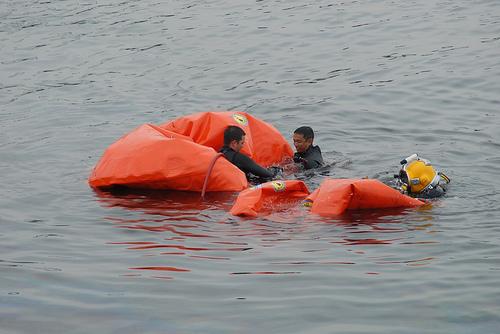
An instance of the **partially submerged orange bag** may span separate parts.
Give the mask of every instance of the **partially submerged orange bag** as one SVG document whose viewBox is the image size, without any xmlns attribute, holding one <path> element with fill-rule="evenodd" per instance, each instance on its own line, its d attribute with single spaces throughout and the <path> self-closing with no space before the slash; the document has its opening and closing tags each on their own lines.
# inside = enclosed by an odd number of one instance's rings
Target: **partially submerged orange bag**
<svg viewBox="0 0 500 334">
<path fill-rule="evenodd" d="M 89 184 L 93 187 L 106 187 L 117 185 L 138 188 L 203 191 L 240 191 L 248 187 L 248 183 L 243 172 L 224 158 L 216 159 L 217 153 L 222 146 L 224 138 L 224 131 L 229 124 L 241 127 L 246 132 L 246 142 L 242 152 L 250 156 L 259 164 L 266 166 L 279 163 L 293 155 L 292 149 L 283 136 L 272 126 L 244 112 L 230 111 L 220 111 L 218 112 L 204 112 L 179 118 L 158 126 L 146 123 L 121 138 L 106 150 L 89 177 Z M 208 179 L 207 188 L 202 188 L 211 163 L 215 164 Z"/>
<path fill-rule="evenodd" d="M 267 182 L 257 186 L 249 188 L 241 192 L 237 198 L 235 203 L 230 211 L 233 215 L 254 217 L 274 211 L 278 208 L 285 206 L 295 205 L 299 201 L 309 195 L 309 190 L 303 181 L 295 180 L 288 180 L 284 181 L 275 181 Z"/>
<path fill-rule="evenodd" d="M 320 187 L 307 197 L 306 201 L 312 202 L 311 207 L 311 212 L 323 216 L 329 216 L 342 214 L 345 210 L 360 209 L 374 209 L 383 208 L 412 207 L 424 205 L 425 203 L 419 200 L 405 195 L 375 179 L 326 179 L 321 183 Z"/>
<path fill-rule="evenodd" d="M 144 124 L 121 138 L 107 149 L 89 177 L 89 184 L 93 187 L 107 187 L 115 185 L 123 185 L 134 188 L 169 189 L 195 191 L 201 192 L 208 167 L 218 153 L 212 148 L 194 143 L 189 137 L 165 130 L 150 124 Z M 244 173 L 224 158 L 218 158 L 215 163 L 207 187 L 207 191 L 240 191 L 247 188 L 248 184 Z"/>
<path fill-rule="evenodd" d="M 244 173 L 224 158 L 215 159 L 223 143 L 223 132 L 228 125 L 240 126 L 246 132 L 246 142 L 242 152 L 250 156 L 258 163 L 265 166 L 279 163 L 293 155 L 291 147 L 282 135 L 272 126 L 244 112 L 220 111 L 222 112 L 204 112 L 186 116 L 158 126 L 147 124 L 143 125 L 124 136 L 106 150 L 89 177 L 89 184 L 93 187 L 106 187 L 117 185 L 138 188 L 202 191 L 240 191 L 247 188 L 248 184 Z M 207 188 L 203 189 L 204 182 L 211 163 L 215 163 L 208 179 Z"/>
<path fill-rule="evenodd" d="M 292 157 L 294 152 L 286 140 L 276 128 L 269 124 L 244 112 L 234 111 L 213 111 L 188 115 L 160 125 L 161 128 L 189 137 L 196 143 L 214 148 L 218 152 L 223 145 L 223 133 L 227 126 L 231 125 L 238 126 L 244 130 L 246 134 L 246 141 L 241 152 L 252 158 L 257 163 L 266 167 L 274 164 L 278 164 L 288 157 Z"/>
</svg>

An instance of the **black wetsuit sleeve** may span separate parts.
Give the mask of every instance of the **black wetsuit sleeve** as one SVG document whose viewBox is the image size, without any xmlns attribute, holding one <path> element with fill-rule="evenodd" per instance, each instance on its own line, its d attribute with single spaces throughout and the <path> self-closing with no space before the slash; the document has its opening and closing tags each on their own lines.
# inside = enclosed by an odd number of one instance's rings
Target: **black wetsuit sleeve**
<svg viewBox="0 0 500 334">
<path fill-rule="evenodd" d="M 239 153 L 234 156 L 233 160 L 235 165 L 237 165 L 240 169 L 246 173 L 250 173 L 256 176 L 264 178 L 272 178 L 275 174 L 267 169 L 262 167 L 256 163 L 250 158 L 243 154 Z"/>
</svg>

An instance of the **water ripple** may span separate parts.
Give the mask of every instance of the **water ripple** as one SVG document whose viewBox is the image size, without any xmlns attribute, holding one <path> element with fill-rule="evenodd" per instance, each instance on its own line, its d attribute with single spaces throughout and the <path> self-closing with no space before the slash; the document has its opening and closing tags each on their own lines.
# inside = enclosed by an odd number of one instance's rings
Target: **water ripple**
<svg viewBox="0 0 500 334">
<path fill-rule="evenodd" d="M 2 331 L 16 333 L 22 332 L 109 333 L 160 333 L 340 332 L 345 333 L 496 333 L 498 325 L 498 240 L 500 136 L 498 131 L 499 81 L 498 55 L 500 8 L 496 1 L 392 2 L 229 1 L 157 2 L 152 1 L 56 2 L 19 0 L 0 5 L 0 77 L 0 170 L 4 179 L 0 206 L 1 281 Z M 422 209 L 350 212 L 335 218 L 315 217 L 299 206 L 284 208 L 257 220 L 229 216 L 236 194 L 209 194 L 204 201 L 196 194 L 180 192 L 92 192 L 85 179 L 107 146 L 143 122 L 158 124 L 185 114 L 211 109 L 244 110 L 271 123 L 291 141 L 292 131 L 300 125 L 312 125 L 328 166 L 316 173 L 298 175 L 314 190 L 325 177 L 374 177 L 390 183 L 401 159 L 416 151 L 453 179 L 447 196 Z"/>
</svg>

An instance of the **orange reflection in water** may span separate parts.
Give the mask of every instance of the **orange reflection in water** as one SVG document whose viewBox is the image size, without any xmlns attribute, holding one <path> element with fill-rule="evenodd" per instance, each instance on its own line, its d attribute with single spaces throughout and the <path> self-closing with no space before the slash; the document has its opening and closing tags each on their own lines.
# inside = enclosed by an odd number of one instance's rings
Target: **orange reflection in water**
<svg viewBox="0 0 500 334">
<path fill-rule="evenodd" d="M 128 250 L 141 251 L 153 251 L 158 250 L 163 251 L 155 254 L 148 253 L 144 255 L 148 264 L 154 259 L 152 265 L 132 266 L 129 270 L 138 270 L 146 272 L 171 272 L 177 274 L 190 272 L 192 268 L 185 268 L 184 264 L 192 263 L 184 260 L 179 267 L 179 259 L 174 262 L 174 258 L 183 257 L 211 261 L 226 261 L 231 258 L 215 253 L 238 252 L 250 249 L 246 243 L 236 243 L 229 240 L 221 240 L 221 236 L 213 232 L 211 227 L 218 222 L 213 221 L 212 215 L 223 213 L 229 210 L 236 195 L 235 193 L 208 193 L 203 200 L 199 193 L 176 191 L 162 191 L 134 190 L 122 188 L 111 191 L 96 190 L 95 192 L 99 201 L 103 206 L 111 208 L 121 208 L 138 213 L 133 217 L 119 214 L 106 218 L 118 228 L 127 230 L 154 233 L 154 238 L 162 237 L 167 242 L 149 241 L 117 241 L 108 243 L 115 245 L 126 245 Z M 155 278 L 168 279 L 173 279 L 173 276 L 150 276 Z M 208 253 L 205 255 L 196 255 L 200 252 Z M 163 258 L 156 258 L 157 254 Z M 138 235 L 146 236 L 144 234 L 133 234 Z"/>
<path fill-rule="evenodd" d="M 317 217 L 317 220 L 325 223 L 343 227 L 346 235 L 342 236 L 339 240 L 331 241 L 335 244 L 342 244 L 351 246 L 374 245 L 405 244 L 419 244 L 436 243 L 433 241 L 408 241 L 408 231 L 419 230 L 429 230 L 433 228 L 432 219 L 432 215 L 422 215 L 430 210 L 430 206 L 424 206 L 416 209 L 397 208 L 378 210 L 368 210 L 346 211 L 343 215 L 333 218 Z M 414 215 L 418 213 L 419 220 L 426 220 L 425 224 L 416 226 L 407 224 L 408 214 Z M 403 235 L 403 237 L 383 238 L 372 236 L 385 236 L 389 234 Z M 370 235 L 370 237 L 360 237 L 363 235 Z"/>
<path fill-rule="evenodd" d="M 148 190 L 134 189 L 122 187 L 116 187 L 108 190 L 93 189 L 99 201 L 103 206 L 110 207 L 119 207 L 131 210 L 138 210 L 148 214 L 163 216 L 168 216 L 195 213 L 205 210 L 218 209 L 228 211 L 237 195 L 237 193 L 225 192 L 216 192 L 206 193 L 204 200 L 198 192 L 162 190 Z"/>
<path fill-rule="evenodd" d="M 346 239 L 348 238 L 344 239 L 344 242 L 338 242 L 348 245 L 368 245 L 387 244 L 391 244 L 394 240 L 398 240 L 396 239 L 392 239 L 384 240 L 371 238 L 367 239 Z"/>
<path fill-rule="evenodd" d="M 432 215 L 425 215 L 427 208 L 349 211 L 338 217 L 327 218 L 310 215 L 307 209 L 297 202 L 292 207 L 278 206 L 269 209 L 274 212 L 265 217 L 255 218 L 233 217 L 227 214 L 237 195 L 232 193 L 209 193 L 204 201 L 198 193 L 167 191 L 124 191 L 119 192 L 108 192 L 96 191 L 98 199 L 104 206 L 114 208 L 118 207 L 138 213 L 133 217 L 119 214 L 108 218 L 117 228 L 145 233 L 132 235 L 147 239 L 154 238 L 156 241 L 127 241 L 109 242 L 114 245 L 128 245 L 126 249 L 136 251 L 160 251 L 144 255 L 149 258 L 143 265 L 130 267 L 130 270 L 149 272 L 169 272 L 173 274 L 189 273 L 196 268 L 196 259 L 216 262 L 232 260 L 230 253 L 239 253 L 256 249 L 260 254 L 265 253 L 265 248 L 287 243 L 292 243 L 299 239 L 316 240 L 310 244 L 316 249 L 301 250 L 302 253 L 326 252 L 333 247 L 348 246 L 347 253 L 369 256 L 369 248 L 363 246 L 380 246 L 396 244 L 409 246 L 436 243 L 431 240 L 408 240 L 410 231 L 428 232 L 433 228 Z M 295 266 L 320 265 L 355 265 L 351 258 L 336 258 L 317 260 L 311 255 L 312 261 L 294 261 L 293 254 L 289 261 L 268 263 L 275 266 L 286 265 L 288 270 Z M 429 264 L 434 258 L 430 257 L 419 259 L 386 259 L 378 257 L 374 263 L 379 265 L 400 264 L 416 266 Z M 289 271 L 271 270 L 267 271 L 250 270 L 227 273 L 233 275 L 278 275 L 301 274 L 301 271 Z M 310 231 L 315 229 L 325 231 L 316 238 Z M 151 276 L 151 277 L 171 280 L 175 276 Z M 412 225 L 407 224 L 408 216 L 412 216 Z M 378 271 L 365 274 L 378 275 Z M 423 223 L 416 226 L 415 220 Z"/>
</svg>

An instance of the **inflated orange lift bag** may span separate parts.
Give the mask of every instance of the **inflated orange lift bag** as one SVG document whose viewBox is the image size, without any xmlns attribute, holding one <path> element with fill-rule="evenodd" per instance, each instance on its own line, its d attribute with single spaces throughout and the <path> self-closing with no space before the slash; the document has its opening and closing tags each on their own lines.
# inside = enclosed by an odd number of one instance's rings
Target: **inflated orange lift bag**
<svg viewBox="0 0 500 334">
<path fill-rule="evenodd" d="M 178 118 L 178 119 L 160 125 L 161 128 L 192 138 L 194 142 L 202 145 L 211 147 L 218 152 L 223 145 L 223 133 L 227 126 L 231 125 L 238 126 L 244 130 L 246 134 L 246 140 L 241 152 L 251 157 L 255 162 L 266 167 L 274 164 L 278 164 L 288 157 L 289 158 L 293 156 L 293 150 L 285 139 L 278 130 L 271 125 L 244 112 L 234 111 L 214 111 L 210 112 L 203 112 Z"/>
<path fill-rule="evenodd" d="M 196 191 L 202 190 L 208 167 L 218 154 L 213 148 L 197 144 L 190 138 L 177 133 L 166 130 L 150 124 L 146 124 L 137 128 L 114 143 L 107 149 L 93 170 L 89 178 L 89 184 L 93 187 L 107 187 L 115 185 L 124 185 L 129 187 L 155 189 L 166 189 Z M 244 173 L 223 157 L 215 161 L 207 186 L 207 191 L 240 191 L 247 188 L 248 184 Z"/>
<path fill-rule="evenodd" d="M 375 179 L 326 179 L 321 184 L 306 200 L 312 202 L 311 212 L 323 216 L 329 216 L 342 214 L 345 210 L 360 209 L 374 209 L 383 208 L 412 207 L 424 205 L 424 202 L 405 195 Z"/>
<path fill-rule="evenodd" d="M 257 186 L 249 188 L 241 192 L 237 198 L 235 203 L 230 211 L 232 215 L 255 217 L 267 210 L 271 208 L 271 212 L 274 205 L 279 205 L 287 202 L 291 203 L 295 203 L 299 200 L 304 198 L 309 195 L 309 190 L 303 181 L 295 180 L 287 180 L 285 181 L 275 181 L 267 182 Z"/>
</svg>

